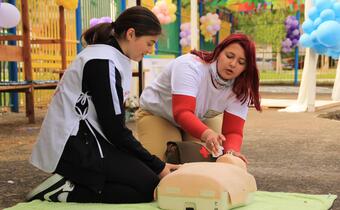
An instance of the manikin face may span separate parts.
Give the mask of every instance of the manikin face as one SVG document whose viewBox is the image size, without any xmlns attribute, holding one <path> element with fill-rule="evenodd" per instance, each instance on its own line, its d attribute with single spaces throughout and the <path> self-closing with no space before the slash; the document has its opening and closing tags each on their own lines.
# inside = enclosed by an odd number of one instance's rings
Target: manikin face
<svg viewBox="0 0 340 210">
<path fill-rule="evenodd" d="M 237 77 L 245 70 L 246 66 L 246 61 L 245 52 L 243 48 L 237 43 L 233 43 L 224 48 L 224 49 L 220 54 L 217 59 L 217 71 L 219 75 L 222 79 L 227 80 L 233 79 Z"/>
<path fill-rule="evenodd" d="M 131 59 L 138 62 L 142 60 L 144 56 L 144 55 L 149 54 L 151 53 L 154 45 L 158 39 L 158 35 L 154 35 L 150 36 L 148 35 L 137 37 L 136 38 L 134 29 L 129 29 L 127 33 L 127 42 L 126 55 Z"/>
</svg>

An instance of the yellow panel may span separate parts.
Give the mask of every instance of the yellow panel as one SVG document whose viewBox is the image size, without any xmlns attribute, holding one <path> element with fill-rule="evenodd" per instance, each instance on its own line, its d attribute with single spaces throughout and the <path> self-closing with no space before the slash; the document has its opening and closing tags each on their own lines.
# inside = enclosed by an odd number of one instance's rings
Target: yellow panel
<svg viewBox="0 0 340 210">
<path fill-rule="evenodd" d="M 221 30 L 219 32 L 219 42 L 222 42 L 226 37 L 230 35 L 230 32 L 231 28 L 230 30 L 231 24 L 229 22 L 223 21 L 222 20 L 221 26 Z"/>
<path fill-rule="evenodd" d="M 40 54 L 36 54 L 32 55 L 32 57 L 33 62 L 34 61 L 38 60 L 49 61 L 53 61 L 53 62 L 57 61 L 61 61 L 61 57 L 58 55 L 49 55 Z M 70 62 L 75 58 L 72 56 L 67 56 L 66 59 L 69 63 Z"/>
<path fill-rule="evenodd" d="M 185 8 L 182 7 L 181 12 L 182 18 L 181 16 L 182 23 L 189 22 L 190 22 L 190 8 L 189 6 Z"/>
<path fill-rule="evenodd" d="M 0 46 L 0 60 L 3 61 L 23 61 L 23 52 L 22 47 L 15 46 L 1 45 Z"/>
<path fill-rule="evenodd" d="M 54 0 L 28 0 L 30 24 L 31 30 L 31 39 L 59 39 L 59 10 Z M 34 80 L 59 80 L 59 72 L 61 69 L 61 61 L 60 44 L 32 44 L 31 57 L 32 55 L 32 74 Z M 76 38 L 76 29 L 75 10 L 65 10 L 66 34 L 66 48 L 67 62 L 70 63 L 75 57 L 77 53 L 76 48 L 77 39 Z M 43 91 L 35 91 L 35 104 L 37 107 L 46 106 L 49 102 L 52 95 L 53 91 L 41 90 Z M 18 76 L 20 81 L 24 79 L 22 64 L 19 67 L 20 72 Z M 17 30 L 18 35 L 22 34 L 22 30 L 19 23 Z M 17 2 L 19 10 L 21 7 L 21 1 L 19 0 Z M 20 105 L 24 104 L 21 100 Z"/>
<path fill-rule="evenodd" d="M 181 23 L 191 22 L 190 21 L 190 6 L 185 7 L 187 8 L 183 8 L 182 6 L 181 11 Z M 191 49 L 190 47 L 182 47 L 182 54 L 189 53 Z"/>
<path fill-rule="evenodd" d="M 154 5 L 154 0 L 142 0 L 142 4 L 141 5 L 148 8 L 148 9 L 152 9 Z"/>
<path fill-rule="evenodd" d="M 59 69 L 61 68 L 61 64 L 57 63 L 37 63 L 33 62 L 32 65 L 33 68 L 40 68 L 47 69 L 45 68 Z M 39 78 L 38 80 L 40 80 Z"/>
</svg>

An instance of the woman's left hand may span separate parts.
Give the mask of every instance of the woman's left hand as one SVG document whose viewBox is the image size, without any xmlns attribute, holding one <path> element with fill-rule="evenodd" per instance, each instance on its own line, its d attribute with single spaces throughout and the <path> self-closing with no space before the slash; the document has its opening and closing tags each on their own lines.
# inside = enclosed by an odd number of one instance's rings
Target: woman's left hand
<svg viewBox="0 0 340 210">
<path fill-rule="evenodd" d="M 234 150 L 229 150 L 225 153 L 229 153 L 241 159 L 247 164 L 249 163 L 249 162 L 245 156 L 239 152 L 233 151 Z"/>
<path fill-rule="evenodd" d="M 201 137 L 201 140 L 206 143 L 206 147 L 211 151 L 211 153 L 217 156 L 219 155 L 219 148 L 223 143 L 224 140 L 225 142 L 225 138 L 223 134 L 216 133 L 216 132 L 210 129 L 206 129 L 203 133 Z"/>
<path fill-rule="evenodd" d="M 167 162 L 164 168 L 159 175 L 158 175 L 160 179 L 164 178 L 165 176 L 169 174 L 173 171 L 178 169 L 181 165 L 172 164 L 168 163 Z"/>
</svg>

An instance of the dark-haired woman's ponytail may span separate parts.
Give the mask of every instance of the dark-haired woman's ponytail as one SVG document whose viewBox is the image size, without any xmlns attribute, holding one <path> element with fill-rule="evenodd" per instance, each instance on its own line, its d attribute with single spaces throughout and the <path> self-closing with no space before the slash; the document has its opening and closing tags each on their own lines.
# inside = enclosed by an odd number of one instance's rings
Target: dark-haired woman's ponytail
<svg viewBox="0 0 340 210">
<path fill-rule="evenodd" d="M 110 44 L 115 39 L 124 39 L 126 33 L 129 28 L 134 28 L 136 37 L 148 35 L 161 35 L 162 29 L 159 21 L 152 11 L 144 7 L 139 6 L 135 6 L 127 9 L 120 14 L 115 21 L 111 22 L 102 23 L 94 26 L 85 31 L 82 35 L 82 41 L 83 45 L 100 44 Z"/>
<path fill-rule="evenodd" d="M 116 27 L 116 22 L 114 21 L 110 23 L 112 24 L 111 25 L 112 29 L 115 29 Z"/>
</svg>

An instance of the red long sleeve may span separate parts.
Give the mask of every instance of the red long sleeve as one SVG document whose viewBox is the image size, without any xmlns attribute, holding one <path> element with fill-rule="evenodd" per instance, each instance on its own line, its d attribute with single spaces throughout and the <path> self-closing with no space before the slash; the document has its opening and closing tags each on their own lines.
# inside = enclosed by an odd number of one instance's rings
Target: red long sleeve
<svg viewBox="0 0 340 210">
<path fill-rule="evenodd" d="M 196 102 L 196 98 L 191 96 L 173 94 L 172 97 L 172 104 L 173 114 L 175 122 L 179 124 L 183 130 L 195 137 L 199 139 L 200 139 L 202 134 L 208 127 L 203 123 L 201 121 L 194 113 L 195 113 Z"/>
<path fill-rule="evenodd" d="M 226 142 L 225 140 L 223 144 L 224 150 L 225 152 L 231 149 L 235 151 L 240 152 L 243 138 L 243 131 L 245 120 L 235 115 L 231 114 L 227 112 L 224 112 L 222 128 L 222 133 L 226 138 Z"/>
</svg>

